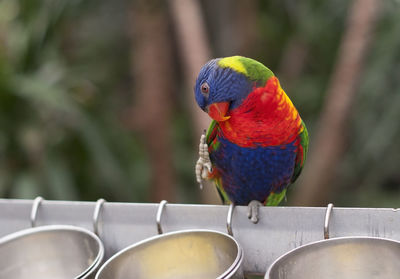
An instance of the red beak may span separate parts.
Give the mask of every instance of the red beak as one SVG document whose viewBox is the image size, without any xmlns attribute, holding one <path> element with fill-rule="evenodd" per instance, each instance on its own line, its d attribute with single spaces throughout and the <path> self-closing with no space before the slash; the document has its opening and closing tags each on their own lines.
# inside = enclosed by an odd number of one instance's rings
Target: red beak
<svg viewBox="0 0 400 279">
<path fill-rule="evenodd" d="M 229 108 L 230 103 L 228 102 L 218 102 L 220 103 L 215 103 L 211 104 L 208 108 L 208 113 L 210 117 L 219 122 L 228 120 L 230 117 L 231 116 L 226 116 L 227 113 Z"/>
</svg>

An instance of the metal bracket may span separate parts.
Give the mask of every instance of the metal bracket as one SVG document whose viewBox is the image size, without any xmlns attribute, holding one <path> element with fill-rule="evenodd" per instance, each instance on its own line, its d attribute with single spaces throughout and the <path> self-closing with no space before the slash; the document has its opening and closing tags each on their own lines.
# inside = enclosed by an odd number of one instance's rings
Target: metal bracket
<svg viewBox="0 0 400 279">
<path fill-rule="evenodd" d="M 157 210 L 156 219 L 157 228 L 158 234 L 163 234 L 163 232 L 161 224 L 161 219 L 164 208 L 168 202 L 166 200 L 162 200 L 159 205 Z"/>
<path fill-rule="evenodd" d="M 93 232 L 97 235 L 99 235 L 98 228 L 99 217 L 101 209 L 103 205 L 106 201 L 107 200 L 100 198 L 102 199 L 98 199 L 96 203 L 93 215 Z"/>
<path fill-rule="evenodd" d="M 39 196 L 35 198 L 33 202 L 31 211 L 30 218 L 31 227 L 35 227 L 36 225 L 37 215 L 38 209 L 40 205 L 44 199 L 41 197 Z"/>
<path fill-rule="evenodd" d="M 327 207 L 325 215 L 324 228 L 324 239 L 329 239 L 329 227 L 330 219 L 332 211 L 334 205 L 331 203 L 329 203 Z"/>
</svg>

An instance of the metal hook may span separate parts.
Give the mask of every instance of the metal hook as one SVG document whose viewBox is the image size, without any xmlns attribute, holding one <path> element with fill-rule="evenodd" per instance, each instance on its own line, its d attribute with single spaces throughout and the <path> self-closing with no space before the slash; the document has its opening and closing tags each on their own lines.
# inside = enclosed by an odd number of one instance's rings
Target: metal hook
<svg viewBox="0 0 400 279">
<path fill-rule="evenodd" d="M 227 230 L 229 235 L 233 236 L 232 223 L 233 211 L 235 206 L 232 202 L 229 207 L 227 218 Z"/>
<path fill-rule="evenodd" d="M 331 203 L 329 203 L 326 210 L 324 225 L 324 239 L 328 239 L 330 238 L 329 233 L 329 227 L 330 219 L 332 211 L 334 205 Z"/>
<path fill-rule="evenodd" d="M 102 199 L 98 199 L 95 206 L 93 217 L 93 230 L 96 235 L 98 235 L 98 224 L 100 212 L 103 205 L 106 201 L 105 199 L 101 198 Z"/>
<path fill-rule="evenodd" d="M 161 219 L 163 211 L 165 206 L 168 202 L 166 200 L 162 200 L 159 205 L 158 208 L 156 216 L 156 221 L 158 234 L 163 234 L 163 231 L 161 225 Z"/>
<path fill-rule="evenodd" d="M 30 218 L 31 227 L 35 227 L 36 225 L 36 221 L 38 209 L 40 205 L 44 199 L 40 196 L 39 196 L 35 198 L 33 202 L 31 211 Z"/>
</svg>

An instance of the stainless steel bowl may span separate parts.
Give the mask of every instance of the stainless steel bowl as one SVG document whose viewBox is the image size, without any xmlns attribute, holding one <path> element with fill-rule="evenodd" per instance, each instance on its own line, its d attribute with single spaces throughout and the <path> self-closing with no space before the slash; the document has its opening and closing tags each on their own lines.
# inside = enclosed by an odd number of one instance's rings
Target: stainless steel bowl
<svg viewBox="0 0 400 279">
<path fill-rule="evenodd" d="M 396 279 L 400 278 L 400 242 L 383 238 L 367 237 L 343 237 L 324 240 L 299 247 L 285 254 L 276 260 L 270 267 L 265 276 L 268 279 L 311 279 L 315 278 L 322 279 L 334 278 L 347 279 Z"/>
<path fill-rule="evenodd" d="M 0 279 L 69 279 L 94 278 L 95 272 L 102 261 L 104 253 L 104 248 L 99 238 L 94 234 L 88 230 L 73 226 L 59 225 L 51 225 L 32 228 L 10 234 L 0 239 Z"/>
<path fill-rule="evenodd" d="M 244 278 L 240 267 L 243 259 L 243 253 L 238 243 L 230 236 L 226 234 L 214 231 L 204 230 L 187 230 L 168 233 L 150 238 L 135 244 L 119 252 L 109 259 L 100 269 L 96 275 L 96 279 L 128 279 L 132 278 L 139 279 L 201 279 Z"/>
</svg>

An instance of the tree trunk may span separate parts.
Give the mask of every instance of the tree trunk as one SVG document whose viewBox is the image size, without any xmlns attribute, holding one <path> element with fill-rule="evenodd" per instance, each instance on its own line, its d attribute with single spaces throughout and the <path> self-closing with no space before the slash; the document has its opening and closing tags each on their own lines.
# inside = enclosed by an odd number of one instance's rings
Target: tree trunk
<svg viewBox="0 0 400 279">
<path fill-rule="evenodd" d="M 175 179 L 173 165 L 171 139 L 170 135 L 171 129 L 171 110 L 172 104 L 171 100 L 174 76 L 171 65 L 174 65 L 171 48 L 170 35 L 166 10 L 161 0 L 139 0 L 134 2 L 132 9 L 132 56 L 131 67 L 133 72 L 135 99 L 136 103 L 131 114 L 132 121 L 143 134 L 151 165 L 151 186 L 150 201 L 157 202 L 163 199 L 173 202 L 176 198 Z"/>
<path fill-rule="evenodd" d="M 192 121 L 194 128 L 194 135 L 196 139 L 200 139 L 200 136 L 204 129 L 208 128 L 211 121 L 207 114 L 200 110 L 195 101 L 193 92 L 193 88 L 197 76 L 202 66 L 211 58 L 211 54 L 209 42 L 206 32 L 198 0 L 170 0 L 169 2 L 175 30 L 176 32 L 185 74 L 186 74 L 186 80 L 187 94 L 185 94 L 187 105 L 191 114 Z M 215 187 L 208 183 L 201 193 L 203 202 L 208 203 L 220 203 Z M 193 179 L 195 180 L 194 164 L 193 166 Z M 195 149 L 197 150 L 198 146 L 198 142 L 196 141 Z"/>
<path fill-rule="evenodd" d="M 241 0 L 237 0 L 234 4 L 234 14 L 232 22 L 235 31 L 234 35 L 236 35 L 235 40 L 237 40 L 235 51 L 234 55 L 239 55 L 246 56 L 252 58 L 257 57 L 260 53 L 265 51 L 264 45 L 260 44 L 260 39 L 259 18 L 259 3 L 256 1 Z M 228 4 L 232 5 L 232 0 Z"/>
<path fill-rule="evenodd" d="M 380 0 L 354 0 L 347 19 L 347 27 L 343 36 L 339 51 L 339 54 L 327 92 L 324 105 L 322 109 L 320 120 L 317 132 L 310 142 L 310 154 L 303 173 L 299 180 L 299 184 L 296 188 L 294 196 L 290 203 L 297 205 L 317 206 L 326 205 L 335 190 L 335 177 L 343 155 L 346 145 L 346 136 L 348 128 L 348 124 L 353 102 L 355 98 L 360 77 L 367 52 L 367 48 L 371 41 L 374 27 L 378 13 L 378 9 L 381 2 Z"/>
</svg>

